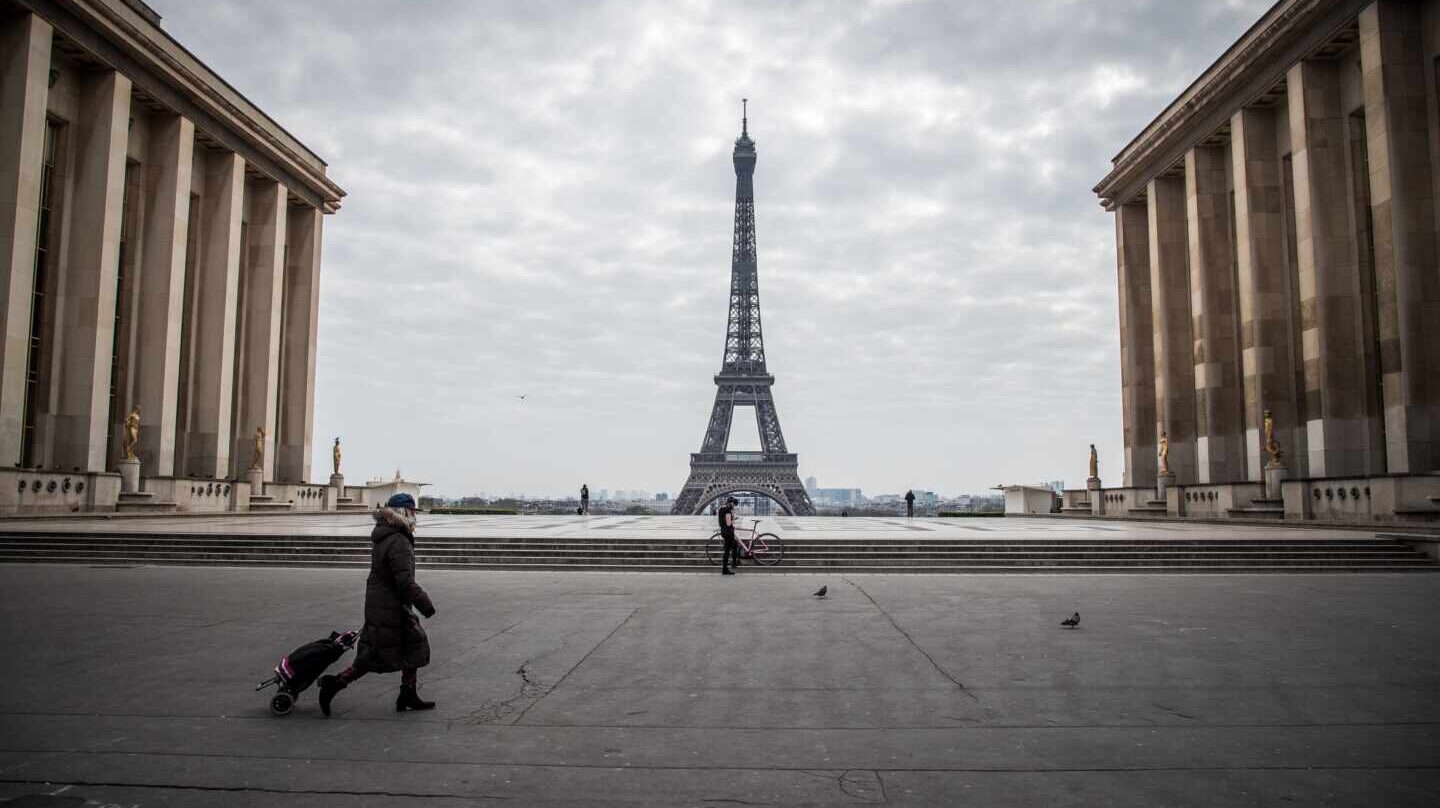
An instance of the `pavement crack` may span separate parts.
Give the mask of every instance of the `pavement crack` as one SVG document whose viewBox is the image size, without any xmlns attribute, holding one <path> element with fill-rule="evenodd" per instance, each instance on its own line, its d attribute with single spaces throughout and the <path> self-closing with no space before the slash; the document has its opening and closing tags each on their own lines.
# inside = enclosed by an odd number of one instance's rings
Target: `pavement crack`
<svg viewBox="0 0 1440 808">
<path fill-rule="evenodd" d="M 491 724 L 502 720 L 514 712 L 516 703 L 524 699 L 536 699 L 548 692 L 547 686 L 537 678 L 533 678 L 529 670 L 530 660 L 526 660 L 515 672 L 521 679 L 519 690 L 513 697 L 499 701 L 482 703 L 481 707 L 470 712 L 471 722 L 478 724 Z"/>
<path fill-rule="evenodd" d="M 878 772 L 871 770 L 858 770 L 848 769 L 841 772 L 835 778 L 839 790 L 844 794 L 849 797 L 871 803 L 885 802 L 882 790 L 878 781 Z"/>
<path fill-rule="evenodd" d="M 846 577 L 842 577 L 843 581 L 853 587 L 868 599 L 872 604 L 910 644 L 913 648 L 927 659 L 937 672 L 950 681 L 963 693 L 978 702 L 978 697 L 966 688 L 965 685 L 947 671 L 924 649 L 913 638 L 864 588 Z"/>
<path fill-rule="evenodd" d="M 480 640 L 478 644 L 483 644 L 518 627 L 521 623 L 517 622 L 486 637 Z"/>
<path fill-rule="evenodd" d="M 527 712 L 557 688 L 576 670 L 581 666 L 601 647 L 607 642 L 619 631 L 626 626 L 639 610 L 639 607 L 634 607 L 623 620 L 593 647 L 587 652 L 551 686 L 547 688 L 518 714 L 510 723 L 512 726 L 517 725 Z"/>
</svg>

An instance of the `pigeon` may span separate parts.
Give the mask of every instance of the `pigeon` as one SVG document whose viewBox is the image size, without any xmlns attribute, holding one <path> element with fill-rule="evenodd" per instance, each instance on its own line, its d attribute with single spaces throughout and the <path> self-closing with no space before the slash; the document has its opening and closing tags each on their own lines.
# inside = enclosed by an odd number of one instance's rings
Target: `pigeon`
<svg viewBox="0 0 1440 808">
<path fill-rule="evenodd" d="M 1062 621 L 1061 625 L 1068 628 L 1073 628 L 1079 625 L 1080 620 L 1080 616 L 1078 612 L 1076 612 L 1069 618 Z"/>
<path fill-rule="evenodd" d="M 828 589 L 828 585 L 823 586 L 817 591 L 813 593 L 813 596 L 819 598 L 823 598 L 826 596 Z"/>
</svg>

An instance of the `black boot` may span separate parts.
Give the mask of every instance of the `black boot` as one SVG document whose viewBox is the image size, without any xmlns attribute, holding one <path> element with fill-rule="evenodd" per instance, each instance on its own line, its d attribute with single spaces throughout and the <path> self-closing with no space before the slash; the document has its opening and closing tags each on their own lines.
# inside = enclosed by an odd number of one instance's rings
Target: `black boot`
<svg viewBox="0 0 1440 808">
<path fill-rule="evenodd" d="M 331 715 L 331 702 L 336 694 L 347 687 L 348 682 L 335 675 L 324 675 L 319 680 L 319 703 L 323 714 L 327 717 Z"/>
<path fill-rule="evenodd" d="M 402 712 L 408 710 L 429 710 L 435 708 L 436 702 L 421 700 L 414 685 L 402 685 L 396 701 L 396 712 Z"/>
</svg>

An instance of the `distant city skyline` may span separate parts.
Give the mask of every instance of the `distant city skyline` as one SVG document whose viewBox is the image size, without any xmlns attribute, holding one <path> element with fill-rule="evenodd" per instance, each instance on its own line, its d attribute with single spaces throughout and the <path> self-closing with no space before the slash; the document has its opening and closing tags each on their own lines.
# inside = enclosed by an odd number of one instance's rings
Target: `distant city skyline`
<svg viewBox="0 0 1440 808">
<path fill-rule="evenodd" d="M 388 477 L 396 467 L 446 493 L 502 490 L 566 493 L 586 480 L 625 479 L 625 488 L 675 493 L 704 428 L 725 324 L 734 177 L 729 157 L 744 96 L 761 159 L 755 187 L 767 349 L 788 443 L 800 450 L 800 475 L 881 493 L 924 479 L 938 492 L 981 492 L 996 484 L 1085 478 L 1088 444 L 1096 443 L 1106 484 L 1121 478 L 1120 396 L 1113 221 L 1089 191 L 1120 148 L 1259 17 L 1269 2 L 1190 4 L 1104 1 L 983 5 L 947 3 L 513 4 L 436 0 L 397 11 L 392 3 L 298 4 L 275 0 L 153 1 L 167 31 L 334 166 L 334 179 L 349 192 L 342 212 L 326 222 L 318 343 L 314 468 L 327 467 L 329 439 L 341 436 L 349 478 Z"/>
</svg>

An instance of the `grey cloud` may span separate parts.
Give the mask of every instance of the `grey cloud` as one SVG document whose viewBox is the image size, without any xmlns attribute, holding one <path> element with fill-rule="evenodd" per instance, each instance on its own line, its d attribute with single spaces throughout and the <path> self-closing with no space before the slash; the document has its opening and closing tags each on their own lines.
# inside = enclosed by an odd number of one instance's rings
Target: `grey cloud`
<svg viewBox="0 0 1440 808">
<path fill-rule="evenodd" d="M 350 475 L 390 474 L 397 466 L 449 493 L 562 492 L 579 486 L 677 491 L 708 416 L 725 324 L 734 179 L 729 159 L 741 95 L 749 96 L 760 159 L 756 182 L 762 295 L 767 346 L 787 441 L 821 483 L 885 492 L 923 483 L 944 492 L 974 491 L 997 482 L 1084 476 L 1085 444 L 1097 443 L 1107 477 L 1119 477 L 1120 427 L 1112 222 L 1088 191 L 1121 147 L 1263 12 L 1264 4 L 1113 0 L 1020 3 L 406 2 L 291 3 L 279 0 L 153 1 L 178 39 L 332 163 L 332 174 L 351 194 L 326 227 L 316 434 L 345 436 Z"/>
</svg>

